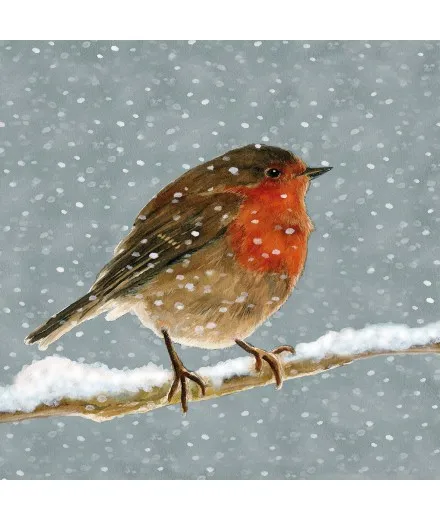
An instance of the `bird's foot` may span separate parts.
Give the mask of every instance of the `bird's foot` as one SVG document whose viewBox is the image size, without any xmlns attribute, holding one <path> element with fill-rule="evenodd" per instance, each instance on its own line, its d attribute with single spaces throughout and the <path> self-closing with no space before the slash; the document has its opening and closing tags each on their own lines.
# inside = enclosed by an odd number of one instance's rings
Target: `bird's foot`
<svg viewBox="0 0 440 521">
<path fill-rule="evenodd" d="M 205 396 L 206 390 L 206 386 L 202 379 L 195 373 L 190 371 L 186 368 L 178 355 L 174 349 L 173 344 L 168 331 L 164 328 L 162 332 L 165 342 L 172 364 L 174 371 L 174 379 L 168 394 L 168 401 L 170 402 L 174 395 L 180 383 L 181 391 L 180 401 L 182 409 L 185 414 L 188 410 L 187 379 L 191 380 L 199 386 L 203 396 Z"/>
<path fill-rule="evenodd" d="M 276 355 L 285 352 L 289 352 L 295 355 L 295 350 L 292 346 L 284 345 L 278 347 L 269 352 L 254 346 L 244 341 L 236 339 L 236 343 L 247 352 L 251 354 L 255 357 L 255 368 L 257 372 L 261 372 L 263 360 L 266 361 L 271 369 L 275 379 L 277 389 L 281 388 L 283 380 L 282 365 Z"/>
<path fill-rule="evenodd" d="M 173 362 L 174 372 L 174 379 L 168 395 L 168 401 L 170 402 L 174 395 L 180 383 L 181 392 L 180 395 L 180 399 L 182 410 L 185 414 L 188 410 L 187 379 L 192 381 L 200 387 L 202 396 L 205 396 L 206 386 L 202 379 L 195 373 L 188 370 L 180 360 Z"/>
</svg>

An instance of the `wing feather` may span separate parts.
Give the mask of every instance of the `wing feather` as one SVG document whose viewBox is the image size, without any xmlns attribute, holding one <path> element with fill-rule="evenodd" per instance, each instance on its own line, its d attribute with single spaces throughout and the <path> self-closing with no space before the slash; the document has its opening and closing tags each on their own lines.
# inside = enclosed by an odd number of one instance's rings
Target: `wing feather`
<svg viewBox="0 0 440 521">
<path fill-rule="evenodd" d="M 189 257 L 194 252 L 203 248 L 225 234 L 228 225 L 237 216 L 242 198 L 236 194 L 224 192 L 218 193 L 206 193 L 189 195 L 185 199 L 185 204 L 165 204 L 161 207 L 153 200 L 155 207 L 147 213 L 144 209 L 139 215 L 130 234 L 118 245 L 117 253 L 113 258 L 101 271 L 91 290 L 93 294 L 107 300 L 135 292 L 150 281 L 155 275 L 172 264 Z"/>
</svg>

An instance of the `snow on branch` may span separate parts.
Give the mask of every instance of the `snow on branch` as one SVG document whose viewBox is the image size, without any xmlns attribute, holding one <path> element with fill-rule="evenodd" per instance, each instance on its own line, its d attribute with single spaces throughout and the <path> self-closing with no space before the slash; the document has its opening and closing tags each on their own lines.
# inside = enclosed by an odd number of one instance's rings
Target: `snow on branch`
<svg viewBox="0 0 440 521">
<path fill-rule="evenodd" d="M 57 356 L 51 356 L 23 368 L 16 376 L 12 385 L 0 387 L 0 422 L 12 422 L 41 417 L 58 416 L 80 416 L 97 421 L 103 421 L 128 414 L 147 412 L 157 408 L 178 403 L 179 393 L 168 403 L 167 396 L 172 380 L 172 372 L 152 364 L 132 370 L 111 369 L 102 364 L 88 365 Z M 410 328 L 405 325 L 384 324 L 367 327 L 358 331 L 348 328 L 338 332 L 329 332 L 312 343 L 301 343 L 296 346 L 296 355 L 287 354 L 281 356 L 285 380 L 314 374 L 347 364 L 359 359 L 380 355 L 440 353 L 440 321 L 420 328 Z M 193 382 L 188 385 L 188 401 L 206 400 L 273 383 L 273 375 L 265 363 L 260 373 L 254 372 L 254 358 L 241 357 L 198 369 L 197 373 L 207 382 L 206 396 L 201 396 L 200 390 Z"/>
</svg>

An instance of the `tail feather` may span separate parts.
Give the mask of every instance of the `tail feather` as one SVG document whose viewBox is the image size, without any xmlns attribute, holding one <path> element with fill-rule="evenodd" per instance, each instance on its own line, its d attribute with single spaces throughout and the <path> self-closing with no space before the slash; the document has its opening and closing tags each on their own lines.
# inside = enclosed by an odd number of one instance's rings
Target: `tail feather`
<svg viewBox="0 0 440 521">
<path fill-rule="evenodd" d="M 78 300 L 49 319 L 49 320 L 33 331 L 25 338 L 25 344 L 39 343 L 40 349 L 44 349 L 53 342 L 82 322 L 90 319 L 103 312 L 104 308 L 101 299 L 97 299 L 93 294 L 89 292 Z"/>
</svg>

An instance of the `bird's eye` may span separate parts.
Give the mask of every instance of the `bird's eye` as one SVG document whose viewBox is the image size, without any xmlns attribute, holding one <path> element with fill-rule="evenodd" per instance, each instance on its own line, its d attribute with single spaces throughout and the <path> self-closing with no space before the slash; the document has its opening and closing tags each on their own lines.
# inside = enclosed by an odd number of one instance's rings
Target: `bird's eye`
<svg viewBox="0 0 440 521">
<path fill-rule="evenodd" d="M 270 178 L 276 178 L 280 177 L 282 173 L 279 169 L 273 168 L 269 168 L 265 170 L 265 175 Z"/>
</svg>

